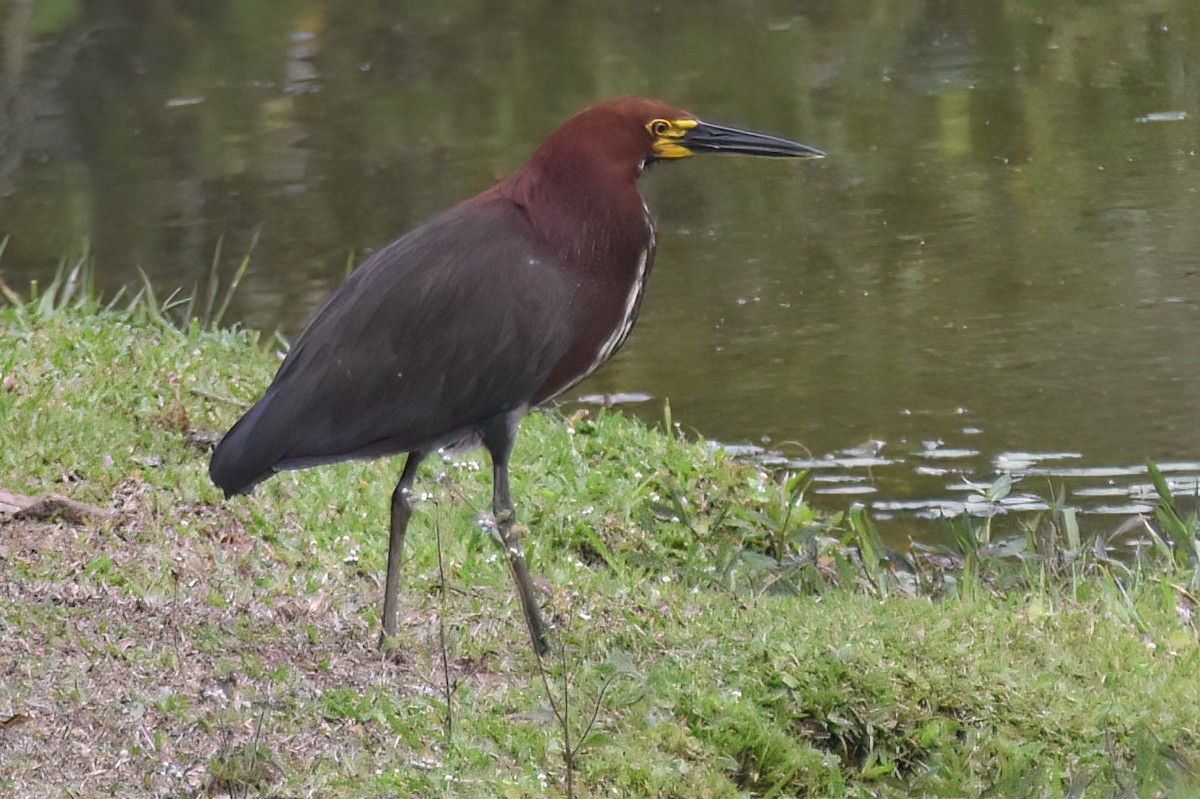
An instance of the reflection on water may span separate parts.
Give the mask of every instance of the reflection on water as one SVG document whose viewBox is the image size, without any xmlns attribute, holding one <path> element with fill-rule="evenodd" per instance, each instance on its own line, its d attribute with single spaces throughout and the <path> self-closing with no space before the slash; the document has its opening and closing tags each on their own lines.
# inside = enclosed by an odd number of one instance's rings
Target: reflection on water
<svg viewBox="0 0 1200 799">
<path fill-rule="evenodd" d="M 763 0 L 724 5 L 619 2 L 570 12 L 544 1 L 503 10 L 473 3 L 220 2 L 154 6 L 122 0 L 90 4 L 0 0 L 0 234 L 10 238 L 0 266 L 12 286 L 48 277 L 60 258 L 88 244 L 106 290 L 137 282 L 139 267 L 164 288 L 205 282 L 220 240 L 221 267 L 228 276 L 262 230 L 230 316 L 252 326 L 294 333 L 350 266 L 372 248 L 509 172 L 568 114 L 594 99 L 628 93 L 654 94 L 712 119 L 771 130 L 812 143 L 831 155 L 818 165 L 707 158 L 656 168 L 642 183 L 660 224 L 659 255 L 639 326 L 619 357 L 579 390 L 580 394 L 646 394 L 660 399 L 630 407 L 657 420 L 665 397 L 685 427 L 713 440 L 748 443 L 813 461 L 822 502 L 836 508 L 858 499 L 895 518 L 901 536 L 913 517 L 961 509 L 965 482 L 988 483 L 1001 473 L 1023 475 L 1012 497 L 1050 497 L 1060 484 L 1085 510 L 1141 511 L 1144 461 L 1200 462 L 1200 245 L 1199 5 L 1190 0 L 952 3 L 945 0 L 852 4 Z"/>
</svg>

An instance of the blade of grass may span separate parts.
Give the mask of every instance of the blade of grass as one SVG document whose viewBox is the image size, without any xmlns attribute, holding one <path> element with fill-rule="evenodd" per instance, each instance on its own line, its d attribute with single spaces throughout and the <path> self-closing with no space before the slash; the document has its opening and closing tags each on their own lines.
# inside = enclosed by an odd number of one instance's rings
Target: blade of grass
<svg viewBox="0 0 1200 799">
<path fill-rule="evenodd" d="M 5 283 L 2 277 L 0 277 L 0 296 L 3 296 L 8 303 L 15 307 L 21 307 L 25 304 L 22 298 L 12 289 Z M 9 236 L 5 235 L 0 241 L 0 258 L 2 258 L 9 241 Z"/>
<path fill-rule="evenodd" d="M 249 248 L 242 260 L 225 295 L 221 304 L 211 322 L 210 329 L 218 329 L 237 289 L 249 266 L 251 256 L 258 242 L 262 229 L 261 224 L 255 231 Z"/>
<path fill-rule="evenodd" d="M 62 259 L 59 263 L 52 281 L 37 301 L 36 312 L 38 316 L 49 317 L 54 314 L 56 307 L 56 297 L 65 278 L 66 260 Z"/>
<path fill-rule="evenodd" d="M 201 322 L 203 329 L 213 329 L 212 316 L 219 286 L 219 267 L 223 247 L 224 233 L 218 237 L 210 267 L 209 278 L 206 293 L 203 315 Z"/>
<path fill-rule="evenodd" d="M 148 276 L 139 266 L 139 273 L 142 279 L 143 287 L 134 300 L 134 305 L 147 321 L 172 333 L 182 338 L 186 335 L 163 314 L 167 306 L 159 304 Z M 173 292 L 167 299 L 168 304 L 177 292 Z"/>
<path fill-rule="evenodd" d="M 1196 533 L 1192 526 L 1179 515 L 1174 506 L 1173 497 L 1168 483 L 1161 471 L 1153 461 L 1147 460 L 1147 468 L 1158 496 L 1158 501 L 1154 512 L 1155 518 L 1174 544 L 1177 563 L 1182 566 L 1192 556 Z"/>
<path fill-rule="evenodd" d="M 70 301 L 80 287 L 82 274 L 88 261 L 88 252 L 87 243 L 85 242 L 83 251 L 68 274 L 57 303 L 59 311 L 67 308 Z M 82 298 L 86 301 L 86 297 Z"/>
</svg>

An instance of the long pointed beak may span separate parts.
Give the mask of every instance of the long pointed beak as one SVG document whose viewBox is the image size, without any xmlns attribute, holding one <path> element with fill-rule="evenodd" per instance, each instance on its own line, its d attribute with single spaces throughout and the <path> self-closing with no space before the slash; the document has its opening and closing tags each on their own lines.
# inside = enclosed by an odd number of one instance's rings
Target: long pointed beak
<svg viewBox="0 0 1200 799">
<path fill-rule="evenodd" d="M 808 145 L 764 133 L 722 126 L 698 121 L 696 126 L 686 131 L 679 143 L 688 150 L 694 153 L 716 152 L 735 153 L 763 156 L 806 158 L 813 159 L 826 157 L 824 152 Z"/>
</svg>

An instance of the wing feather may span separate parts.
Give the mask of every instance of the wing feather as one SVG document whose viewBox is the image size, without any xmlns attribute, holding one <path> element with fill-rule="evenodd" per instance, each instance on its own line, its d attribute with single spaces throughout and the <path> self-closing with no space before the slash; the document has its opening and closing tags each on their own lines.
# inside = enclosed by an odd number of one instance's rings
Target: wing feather
<svg viewBox="0 0 1200 799">
<path fill-rule="evenodd" d="M 215 452 L 209 472 L 226 493 L 242 493 L 277 470 L 427 448 L 468 436 L 482 421 L 527 404 L 569 347 L 569 312 L 573 289 L 520 208 L 503 198 L 457 206 L 372 255 L 332 295 L 303 330 L 262 399 L 232 428 Z"/>
</svg>

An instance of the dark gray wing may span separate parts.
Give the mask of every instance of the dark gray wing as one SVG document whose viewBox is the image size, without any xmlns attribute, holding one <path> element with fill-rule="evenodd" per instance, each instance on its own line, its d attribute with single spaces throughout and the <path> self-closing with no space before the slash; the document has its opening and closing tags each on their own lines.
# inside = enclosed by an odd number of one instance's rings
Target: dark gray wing
<svg viewBox="0 0 1200 799">
<path fill-rule="evenodd" d="M 242 493 L 277 470 L 431 447 L 469 433 L 478 422 L 528 403 L 569 346 L 568 319 L 572 290 L 519 207 L 501 198 L 457 206 L 372 255 L 334 293 L 301 333 L 263 398 L 231 429 L 214 454 L 209 473 L 227 493 Z"/>
</svg>

